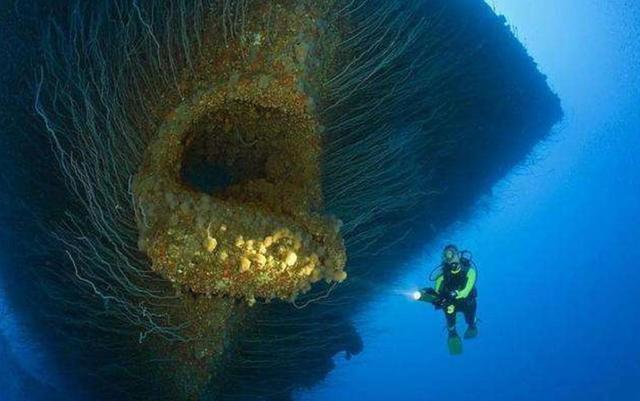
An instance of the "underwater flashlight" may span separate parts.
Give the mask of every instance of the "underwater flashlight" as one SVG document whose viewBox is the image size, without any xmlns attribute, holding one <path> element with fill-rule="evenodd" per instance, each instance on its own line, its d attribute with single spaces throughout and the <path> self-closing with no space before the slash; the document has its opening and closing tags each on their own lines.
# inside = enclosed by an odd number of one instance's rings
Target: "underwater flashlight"
<svg viewBox="0 0 640 401">
<path fill-rule="evenodd" d="M 416 300 L 420 300 L 421 296 L 422 298 L 422 293 L 419 291 L 415 291 L 412 295 L 413 299 Z"/>
</svg>

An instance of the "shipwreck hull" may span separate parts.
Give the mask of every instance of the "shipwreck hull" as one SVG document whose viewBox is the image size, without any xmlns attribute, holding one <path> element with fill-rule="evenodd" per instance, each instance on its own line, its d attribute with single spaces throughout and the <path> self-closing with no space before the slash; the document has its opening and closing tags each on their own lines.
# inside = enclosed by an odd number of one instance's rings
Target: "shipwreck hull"
<svg viewBox="0 0 640 401">
<path fill-rule="evenodd" d="M 471 209 L 473 203 L 532 149 L 561 117 L 560 103 L 531 59 L 502 20 L 481 0 L 405 2 L 387 1 L 180 1 L 170 5 L 153 2 L 108 2 L 57 9 L 56 25 L 43 36 L 23 34 L 21 41 L 43 41 L 44 55 L 30 61 L 41 66 L 32 86 L 34 113 L 15 112 L 32 123 L 22 141 L 2 137 L 15 150 L 10 165 L 29 166 L 31 153 L 45 149 L 47 155 L 26 176 L 15 176 L 12 197 L 23 199 L 45 227 L 29 226 L 41 239 L 42 253 L 29 255 L 29 240 L 17 248 L 12 261 L 28 268 L 14 277 L 20 283 L 35 275 L 41 284 L 30 287 L 47 306 L 33 313 L 34 325 L 55 324 L 58 332 L 51 338 L 60 359 L 77 367 L 76 372 L 99 399 L 242 400 L 291 398 L 293 391 L 315 385 L 331 371 L 335 354 L 357 355 L 364 347 L 351 318 L 390 280 L 401 274 L 399 267 L 439 232 Z M 42 188 L 56 194 L 55 204 L 35 197 L 31 185 L 36 176 Z M 29 300 L 16 293 L 16 303 L 29 310 Z M 76 344 L 91 344 L 91 352 L 84 352 Z M 21 110 L 21 101 L 6 107 Z"/>
</svg>

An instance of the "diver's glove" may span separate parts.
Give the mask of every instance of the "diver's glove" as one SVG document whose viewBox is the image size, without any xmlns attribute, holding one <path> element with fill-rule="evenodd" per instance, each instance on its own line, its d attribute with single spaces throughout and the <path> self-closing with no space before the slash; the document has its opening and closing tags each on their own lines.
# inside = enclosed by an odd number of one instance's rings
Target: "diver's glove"
<svg viewBox="0 0 640 401">
<path fill-rule="evenodd" d="M 443 293 L 440 297 L 440 302 L 444 304 L 454 302 L 457 298 L 458 292 L 456 291 L 448 291 L 450 292 Z"/>
<path fill-rule="evenodd" d="M 436 299 L 432 302 L 435 308 L 436 309 L 440 309 L 445 308 L 449 303 L 450 305 L 450 299 L 446 296 L 442 296 L 442 295 Z"/>
</svg>

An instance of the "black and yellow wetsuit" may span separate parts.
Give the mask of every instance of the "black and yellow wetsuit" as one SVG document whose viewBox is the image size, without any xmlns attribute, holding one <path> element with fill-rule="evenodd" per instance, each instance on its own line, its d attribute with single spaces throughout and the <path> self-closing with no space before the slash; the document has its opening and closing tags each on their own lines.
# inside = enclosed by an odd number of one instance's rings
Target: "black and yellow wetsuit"
<svg viewBox="0 0 640 401">
<path fill-rule="evenodd" d="M 439 295 L 444 295 L 446 299 L 446 303 L 442 305 L 445 315 L 449 331 L 455 331 L 456 317 L 457 312 L 462 312 L 469 327 L 475 327 L 475 318 L 477 306 L 477 291 L 475 285 L 477 276 L 477 272 L 470 264 L 468 260 L 463 259 L 456 269 L 449 266 L 444 266 L 443 271 L 436 278 L 434 291 Z"/>
</svg>

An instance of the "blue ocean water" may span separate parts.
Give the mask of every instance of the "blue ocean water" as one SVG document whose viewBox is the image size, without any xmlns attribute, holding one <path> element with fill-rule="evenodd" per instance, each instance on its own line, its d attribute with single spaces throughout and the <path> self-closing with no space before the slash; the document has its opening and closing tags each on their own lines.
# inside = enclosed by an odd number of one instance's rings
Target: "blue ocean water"
<svg viewBox="0 0 640 401">
<path fill-rule="evenodd" d="M 408 274 L 392 284 L 357 319 L 366 346 L 362 354 L 348 361 L 336 356 L 337 367 L 320 387 L 297 393 L 298 400 L 378 400 L 401 399 L 424 400 L 631 400 L 640 399 L 640 353 L 635 342 L 640 323 L 636 306 L 640 282 L 640 250 L 635 242 L 640 236 L 640 106 L 640 5 L 637 1 L 549 0 L 501 0 L 489 2 L 510 22 L 562 100 L 566 117 L 548 141 L 538 146 L 529 160 L 496 186 L 491 196 L 482 199 L 473 218 L 445 231 L 435 243 L 426 244 L 423 257 L 401 263 L 409 265 Z M 427 285 L 426 276 L 438 261 L 441 246 L 452 241 L 473 252 L 479 271 L 479 297 L 480 338 L 465 343 L 464 355 L 454 358 L 446 352 L 443 316 L 426 304 L 413 302 L 409 296 L 413 290 Z M 45 353 L 20 327 L 20 320 L 0 301 L 0 385 L 7 400 L 71 399 L 49 390 L 50 386 L 65 387 Z"/>
<path fill-rule="evenodd" d="M 446 231 L 436 243 L 428 245 L 422 258 L 411 262 L 411 273 L 389 287 L 394 289 L 380 294 L 378 300 L 359 316 L 358 326 L 363 334 L 365 348 L 362 354 L 347 362 L 338 356 L 337 367 L 321 387 L 298 395 L 300 401 L 341 400 L 561 400 L 565 401 L 640 400 L 639 298 L 640 294 L 640 162 L 640 20 L 640 3 L 635 1 L 551 0 L 497 0 L 488 2 L 508 20 L 562 100 L 565 118 L 547 141 L 536 148 L 531 158 L 496 186 L 492 194 L 481 201 L 473 218 Z M 446 351 L 443 313 L 409 298 L 411 291 L 426 285 L 426 275 L 439 262 L 440 248 L 450 241 L 472 251 L 479 270 L 479 298 L 480 338 L 466 342 L 463 356 L 451 357 Z M 458 318 L 459 331 L 465 326 Z"/>
</svg>

